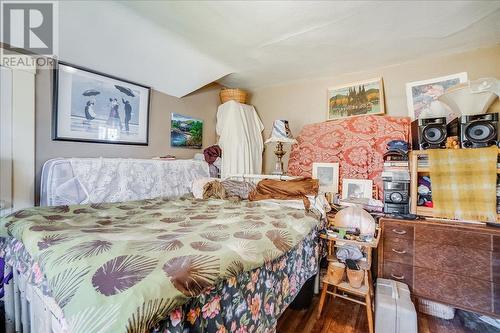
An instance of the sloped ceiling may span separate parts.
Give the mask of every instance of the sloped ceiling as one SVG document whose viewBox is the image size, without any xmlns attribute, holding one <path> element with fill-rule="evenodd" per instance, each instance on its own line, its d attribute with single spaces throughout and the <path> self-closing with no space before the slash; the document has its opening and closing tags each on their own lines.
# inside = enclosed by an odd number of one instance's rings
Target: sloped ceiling
<svg viewBox="0 0 500 333">
<path fill-rule="evenodd" d="M 61 2 L 61 37 L 60 48 L 62 58 L 151 85 L 156 89 L 175 96 L 183 96 L 216 79 L 225 85 L 252 89 L 294 80 L 328 76 L 358 71 L 444 53 L 452 53 L 500 43 L 500 1 L 250 1 L 153 1 L 75 2 Z"/>
<path fill-rule="evenodd" d="M 148 18 L 138 15 L 134 10 L 113 1 L 59 1 L 59 59 L 108 74 L 147 85 L 172 96 L 181 97 L 232 72 L 228 66 L 201 51 L 191 43 Z"/>
</svg>

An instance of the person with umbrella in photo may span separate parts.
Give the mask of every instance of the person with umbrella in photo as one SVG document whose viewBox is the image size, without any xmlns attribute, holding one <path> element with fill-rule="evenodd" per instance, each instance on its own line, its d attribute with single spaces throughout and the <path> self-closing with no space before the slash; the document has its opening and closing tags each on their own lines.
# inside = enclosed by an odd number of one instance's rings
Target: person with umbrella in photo
<svg viewBox="0 0 500 333">
<path fill-rule="evenodd" d="M 118 109 L 119 109 L 119 103 L 117 99 L 115 98 L 109 98 L 110 104 L 110 111 L 107 122 L 107 125 L 113 128 L 120 129 L 120 131 L 122 130 L 122 126 Z"/>
<path fill-rule="evenodd" d="M 130 104 L 130 102 L 122 97 L 122 103 L 124 104 L 125 118 L 125 129 L 128 134 L 129 132 L 129 123 L 131 119 L 132 113 L 132 107 Z M 115 88 L 126 95 L 131 97 L 135 97 L 131 89 L 122 86 L 116 85 L 115 84 Z"/>
<path fill-rule="evenodd" d="M 82 95 L 88 97 L 92 97 L 94 98 L 88 100 L 85 105 L 84 110 L 86 121 L 84 121 L 84 123 L 90 126 L 90 121 L 94 120 L 96 116 L 96 114 L 94 110 L 95 100 L 95 96 L 99 94 L 100 94 L 100 92 L 94 89 L 90 89 L 85 91 Z"/>
</svg>

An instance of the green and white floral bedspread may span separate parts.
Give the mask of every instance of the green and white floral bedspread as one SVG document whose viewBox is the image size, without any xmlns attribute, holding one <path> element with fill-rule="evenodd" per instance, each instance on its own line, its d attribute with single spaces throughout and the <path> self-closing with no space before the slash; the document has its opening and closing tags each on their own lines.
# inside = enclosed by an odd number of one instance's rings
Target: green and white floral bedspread
<svg viewBox="0 0 500 333">
<path fill-rule="evenodd" d="M 155 199 L 123 203 L 34 208 L 20 211 L 1 221 L 0 228 L 0 237 L 13 237 L 21 241 L 33 259 L 39 263 L 52 295 L 63 311 L 70 332 L 143 332 L 150 329 L 174 309 L 222 279 L 256 268 L 288 251 L 304 238 L 318 223 L 318 218 L 299 210 L 256 202 L 233 202 L 218 200 L 207 201 L 190 199 Z"/>
</svg>

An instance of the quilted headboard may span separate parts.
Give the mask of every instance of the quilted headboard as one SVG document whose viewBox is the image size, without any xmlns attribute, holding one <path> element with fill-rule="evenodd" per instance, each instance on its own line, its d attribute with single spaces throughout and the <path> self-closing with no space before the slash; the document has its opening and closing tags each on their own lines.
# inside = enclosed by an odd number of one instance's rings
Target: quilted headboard
<svg viewBox="0 0 500 333">
<path fill-rule="evenodd" d="M 386 150 L 386 145 L 389 141 L 397 139 L 408 140 L 409 135 L 410 119 L 406 117 L 374 116 L 360 116 L 350 118 L 319 123 L 304 126 L 297 138 L 298 143 L 292 146 L 287 173 L 294 176 L 311 176 L 313 162 L 338 162 L 340 166 L 340 181 L 339 188 L 340 190 L 342 178 L 372 179 L 379 190 L 379 197 L 381 197 L 382 187 L 381 173 L 383 168 L 383 155 Z"/>
</svg>

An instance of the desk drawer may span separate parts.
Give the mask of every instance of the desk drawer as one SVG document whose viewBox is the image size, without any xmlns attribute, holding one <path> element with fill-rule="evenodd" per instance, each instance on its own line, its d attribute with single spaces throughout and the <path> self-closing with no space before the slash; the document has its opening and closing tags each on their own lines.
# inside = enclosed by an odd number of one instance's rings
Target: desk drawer
<svg viewBox="0 0 500 333">
<path fill-rule="evenodd" d="M 413 291 L 417 296 L 439 301 L 467 309 L 473 309 L 480 310 L 484 312 L 492 312 L 492 283 L 487 281 L 441 272 L 423 268 L 415 267 L 414 286 Z"/>
<path fill-rule="evenodd" d="M 413 241 L 408 239 L 402 238 L 385 238 L 383 242 L 384 255 L 384 260 L 410 265 L 414 264 L 413 263 Z"/>
<path fill-rule="evenodd" d="M 400 238 L 411 239 L 411 241 L 414 237 L 414 227 L 405 223 L 385 222 L 384 223 L 384 230 L 383 237 L 386 239 Z"/>
<path fill-rule="evenodd" d="M 475 232 L 440 227 L 418 226 L 415 226 L 415 240 L 418 241 L 430 242 L 445 245 L 459 245 L 466 248 L 475 248 L 487 251 L 492 251 L 492 237 L 490 234 Z"/>
<path fill-rule="evenodd" d="M 388 261 L 384 261 L 383 270 L 383 277 L 388 279 L 392 279 L 407 284 L 411 291 L 413 284 L 413 268 L 412 266 L 399 263 L 396 263 Z"/>
<path fill-rule="evenodd" d="M 446 245 L 419 241 L 415 241 L 414 266 L 422 268 L 426 268 L 437 271 L 441 271 L 459 275 L 466 276 L 488 281 L 492 281 L 491 252 L 473 248 L 465 248 L 460 246 Z"/>
</svg>

